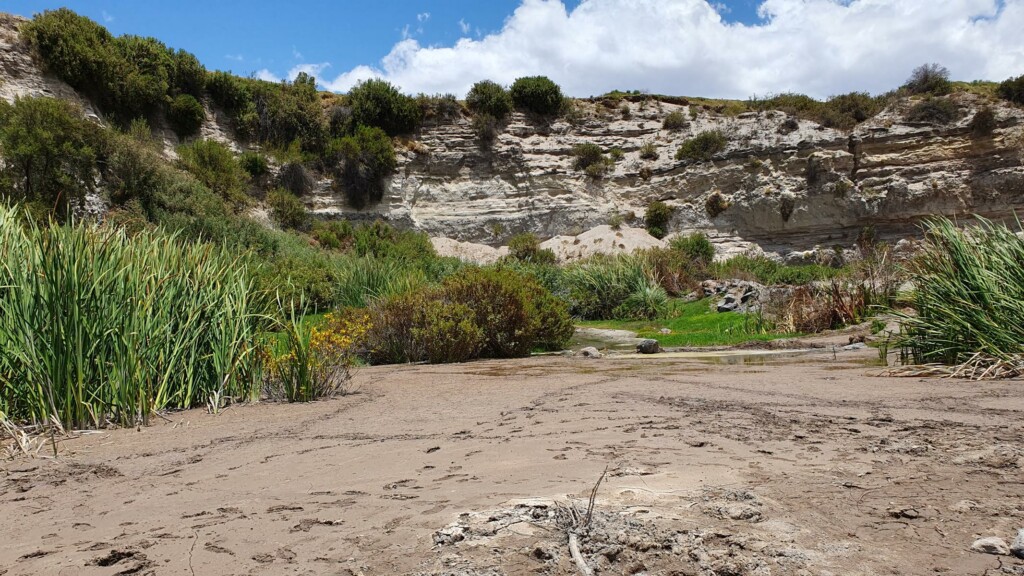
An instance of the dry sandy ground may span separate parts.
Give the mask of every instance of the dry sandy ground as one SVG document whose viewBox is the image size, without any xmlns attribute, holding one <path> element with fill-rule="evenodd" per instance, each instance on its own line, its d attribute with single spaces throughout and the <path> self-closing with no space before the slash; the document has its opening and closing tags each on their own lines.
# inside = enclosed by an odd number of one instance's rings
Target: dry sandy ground
<svg viewBox="0 0 1024 576">
<path fill-rule="evenodd" d="M 1020 381 L 987 383 L 878 377 L 879 368 L 866 365 L 874 352 L 820 353 L 781 363 L 715 366 L 682 359 L 586 359 L 551 357 L 445 366 L 383 367 L 360 371 L 357 394 L 306 405 L 265 404 L 234 407 L 217 416 L 195 411 L 170 415 L 171 420 L 138 430 L 116 430 L 66 440 L 59 461 L 21 459 L 0 464 L 0 575 L 443 574 L 574 574 L 565 538 L 566 501 L 585 497 L 607 466 L 589 532 L 583 535 L 583 554 L 599 574 L 1024 574 L 1024 561 L 968 551 L 976 536 L 1010 537 L 1024 525 L 1024 390 Z"/>
</svg>

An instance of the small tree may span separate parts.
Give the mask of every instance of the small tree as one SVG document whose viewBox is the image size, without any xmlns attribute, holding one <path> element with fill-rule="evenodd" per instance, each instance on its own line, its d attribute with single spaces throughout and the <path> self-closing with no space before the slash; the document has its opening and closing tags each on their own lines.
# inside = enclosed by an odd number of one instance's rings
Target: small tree
<svg viewBox="0 0 1024 576">
<path fill-rule="evenodd" d="M 476 113 L 489 114 L 499 121 L 504 120 L 511 112 L 513 108 L 512 98 L 508 90 L 499 84 L 489 80 L 484 80 L 474 84 L 467 95 L 466 100 L 467 108 Z"/>
<path fill-rule="evenodd" d="M 516 107 L 542 116 L 555 116 L 562 110 L 564 99 L 560 87 L 545 76 L 519 77 L 513 84 L 510 90 L 511 97 Z"/>
<path fill-rule="evenodd" d="M 995 113 L 991 107 L 986 105 L 977 111 L 971 121 L 970 126 L 972 133 L 975 137 L 983 137 L 991 135 L 995 129 L 997 125 Z"/>
<path fill-rule="evenodd" d="M 937 63 L 930 63 L 916 67 L 902 88 L 910 94 L 914 95 L 921 94 L 944 95 L 952 92 L 952 84 L 949 79 L 949 69 Z"/>
<path fill-rule="evenodd" d="M 645 226 L 649 233 L 656 238 L 661 239 L 666 235 L 668 229 L 668 225 L 674 209 L 663 202 L 659 201 L 655 201 L 650 203 L 647 207 L 644 218 Z"/>
<path fill-rule="evenodd" d="M 168 122 L 180 139 L 196 134 L 199 130 L 205 117 L 205 112 L 201 103 L 196 98 L 189 94 L 182 94 L 173 99 L 167 114 Z"/>
<path fill-rule="evenodd" d="M 349 91 L 352 120 L 359 125 L 381 128 L 389 136 L 411 133 L 417 129 L 422 118 L 421 111 L 414 98 L 403 94 L 389 82 L 379 79 L 363 81 Z"/>
</svg>

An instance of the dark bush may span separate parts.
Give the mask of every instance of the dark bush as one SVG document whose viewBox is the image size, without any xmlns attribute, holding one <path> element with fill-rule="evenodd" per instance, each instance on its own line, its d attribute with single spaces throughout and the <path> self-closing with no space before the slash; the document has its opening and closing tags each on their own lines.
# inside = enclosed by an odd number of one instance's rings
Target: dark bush
<svg viewBox="0 0 1024 576">
<path fill-rule="evenodd" d="M 253 151 L 245 151 L 238 158 L 239 165 L 254 179 L 261 178 L 269 173 L 269 164 L 266 156 L 261 153 Z"/>
<path fill-rule="evenodd" d="M 75 106 L 65 100 L 42 98 L 18 98 L 11 105 L 0 99 L 0 147 L 3 157 L 0 167 L 0 197 L 29 203 L 36 213 L 53 215 L 61 221 L 68 217 L 73 206 L 82 202 L 86 194 L 95 188 L 97 156 L 104 142 L 98 127 L 86 120 Z"/>
<path fill-rule="evenodd" d="M 26 37 L 39 52 L 45 64 L 46 69 L 97 103 L 103 103 L 109 88 L 108 84 L 118 66 L 112 47 L 113 37 L 106 29 L 87 18 L 80 16 L 66 7 L 37 14 L 23 29 Z"/>
<path fill-rule="evenodd" d="M 517 78 L 509 90 L 515 107 L 542 116 L 554 116 L 560 113 L 564 104 L 564 99 L 560 87 L 548 78 L 544 76 L 534 76 Z"/>
<path fill-rule="evenodd" d="M 676 160 L 689 160 L 698 162 L 711 160 L 713 156 L 725 150 L 727 145 L 727 141 L 725 137 L 719 130 L 703 131 L 693 138 L 687 140 L 682 143 L 676 153 Z"/>
<path fill-rule="evenodd" d="M 267 201 L 272 218 L 283 228 L 301 230 L 306 230 L 310 223 L 310 216 L 304 204 L 294 193 L 282 188 L 277 188 L 267 193 Z"/>
<path fill-rule="evenodd" d="M 955 103 L 945 98 L 935 98 L 929 97 L 912 106 L 906 115 L 906 120 L 914 122 L 923 122 L 937 124 L 947 124 L 956 120 L 959 115 L 959 110 Z"/>
<path fill-rule="evenodd" d="M 972 134 L 976 137 L 983 137 L 990 136 L 996 128 L 997 124 L 995 113 L 991 107 L 986 105 L 979 109 L 975 114 L 970 123 Z"/>
<path fill-rule="evenodd" d="M 170 81 L 170 88 L 173 95 L 187 94 L 200 99 L 204 92 L 207 72 L 195 55 L 180 49 L 175 51 L 169 51 L 171 60 Z"/>
<path fill-rule="evenodd" d="M 305 165 L 300 162 L 291 162 L 281 167 L 277 179 L 277 184 L 286 189 L 296 196 L 303 196 L 312 191 L 316 183 L 316 181 L 312 173 Z"/>
<path fill-rule="evenodd" d="M 664 237 L 668 230 L 668 226 L 674 209 L 663 202 L 659 201 L 655 201 L 648 204 L 644 218 L 645 226 L 649 233 L 653 236 L 660 239 Z"/>
<path fill-rule="evenodd" d="M 662 123 L 662 129 L 674 131 L 683 129 L 687 127 L 689 123 L 682 111 L 677 110 L 668 114 L 664 119 Z"/>
<path fill-rule="evenodd" d="M 252 94 L 244 80 L 227 72 L 219 71 L 207 73 L 206 80 L 206 88 L 214 103 L 230 115 L 234 116 L 243 110 L 252 103 Z"/>
<path fill-rule="evenodd" d="M 509 256 L 514 259 L 519 261 L 540 264 L 553 264 L 556 259 L 554 252 L 549 249 L 542 249 L 540 245 L 540 240 L 535 234 L 529 233 L 523 233 L 514 236 L 508 241 Z"/>
<path fill-rule="evenodd" d="M 201 103 L 196 98 L 189 94 L 182 94 L 174 98 L 167 113 L 168 122 L 181 140 L 198 132 L 205 118 L 205 112 Z"/>
<path fill-rule="evenodd" d="M 236 161 L 231 151 L 224 144 L 211 140 L 197 140 L 197 141 L 179 146 L 177 150 L 179 157 L 178 164 L 192 174 L 201 182 L 219 195 L 225 200 L 237 207 L 244 205 L 247 201 L 245 190 L 249 179 L 248 175 Z"/>
<path fill-rule="evenodd" d="M 379 202 L 383 196 L 385 179 L 396 169 L 397 161 L 391 140 L 381 128 L 359 126 L 353 135 L 339 140 L 337 146 L 343 158 L 343 166 L 341 181 L 347 199 L 353 207 L 360 209 L 371 203 Z"/>
<path fill-rule="evenodd" d="M 467 95 L 466 100 L 467 107 L 472 111 L 478 114 L 487 114 L 500 121 L 504 120 L 513 110 L 512 98 L 508 90 L 499 84 L 489 80 L 484 80 L 474 84 Z"/>
<path fill-rule="evenodd" d="M 720 192 L 716 191 L 709 195 L 705 202 L 705 209 L 707 214 L 710 218 L 714 218 L 718 216 L 728 209 L 729 203 Z"/>
<path fill-rule="evenodd" d="M 902 87 L 903 90 L 912 95 L 927 94 L 938 96 L 949 94 L 952 90 L 952 84 L 949 79 L 949 70 L 940 64 L 934 63 L 928 63 L 914 69 L 911 75 Z"/>
<path fill-rule="evenodd" d="M 496 139 L 499 133 L 499 121 L 493 116 L 486 113 L 480 113 L 474 116 L 472 123 L 473 130 L 481 144 L 485 147 L 490 147 Z"/>
<path fill-rule="evenodd" d="M 391 84 L 385 80 L 373 79 L 361 82 L 350 90 L 349 99 L 353 121 L 358 125 L 379 128 L 390 136 L 412 133 L 417 129 L 422 119 L 420 110 L 413 98 L 401 93 Z"/>
<path fill-rule="evenodd" d="M 585 143 L 576 145 L 572 149 L 571 154 L 574 159 L 574 168 L 578 170 L 585 170 L 590 166 L 599 164 L 603 165 L 606 160 L 603 151 L 599 145 L 592 143 Z"/>
<path fill-rule="evenodd" d="M 999 97 L 1019 105 L 1024 105 L 1024 74 L 1018 77 L 1007 79 L 999 84 L 997 91 Z"/>
</svg>

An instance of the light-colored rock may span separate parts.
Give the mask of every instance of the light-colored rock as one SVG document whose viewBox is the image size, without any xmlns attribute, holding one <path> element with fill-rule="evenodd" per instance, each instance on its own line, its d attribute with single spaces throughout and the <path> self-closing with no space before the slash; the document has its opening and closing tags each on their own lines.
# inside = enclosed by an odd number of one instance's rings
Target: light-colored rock
<svg viewBox="0 0 1024 576">
<path fill-rule="evenodd" d="M 852 351 L 861 350 L 867 348 L 867 344 L 863 342 L 856 342 L 851 344 L 843 346 L 841 350 L 848 351 Z"/>
<path fill-rule="evenodd" d="M 461 242 L 456 239 L 443 238 L 431 238 L 432 245 L 439 256 L 458 258 L 465 261 L 478 264 L 491 264 L 508 254 L 508 247 L 496 248 L 483 244 L 468 242 Z"/>
<path fill-rule="evenodd" d="M 975 552 L 997 555 L 1010 555 L 1010 547 L 1002 538 L 996 537 L 987 537 L 976 540 L 971 546 L 971 550 Z"/>
<path fill-rule="evenodd" d="M 576 355 L 579 356 L 589 358 L 602 358 L 603 354 L 594 347 L 586 347 L 579 350 Z"/>
<path fill-rule="evenodd" d="M 1015 539 L 1010 546 L 1010 550 L 1013 555 L 1019 558 L 1024 559 L 1024 529 L 1019 529 Z"/>
<path fill-rule="evenodd" d="M 631 253 L 639 249 L 660 248 L 664 247 L 667 243 L 652 236 L 644 229 L 622 226 L 617 230 L 608 225 L 601 225 L 575 236 L 556 236 L 541 243 L 541 248 L 552 250 L 559 262 L 567 262 L 584 258 L 597 254 L 612 254 Z"/>
</svg>

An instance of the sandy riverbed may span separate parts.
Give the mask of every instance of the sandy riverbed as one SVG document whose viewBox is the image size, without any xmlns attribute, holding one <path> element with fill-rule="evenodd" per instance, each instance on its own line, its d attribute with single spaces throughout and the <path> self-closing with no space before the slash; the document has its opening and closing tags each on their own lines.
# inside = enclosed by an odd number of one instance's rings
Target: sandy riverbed
<svg viewBox="0 0 1024 576">
<path fill-rule="evenodd" d="M 566 544 L 564 502 L 585 497 L 607 466 L 583 555 L 602 574 L 963 574 L 997 574 L 998 557 L 968 551 L 976 536 L 1011 537 L 1024 523 L 1024 389 L 1020 380 L 991 383 L 879 377 L 872 350 L 839 354 L 819 352 L 753 364 L 711 364 L 690 358 L 656 358 L 640 361 L 549 357 L 443 366 L 376 367 L 358 372 L 356 394 L 306 405 L 263 404 L 234 407 L 215 417 L 199 410 L 177 414 L 148 428 L 89 434 L 62 442 L 58 461 L 20 459 L 0 463 L 0 575 L 447 574 L 576 574 Z M 1024 562 L 1003 556 L 1002 567 L 1024 574 Z"/>
</svg>

